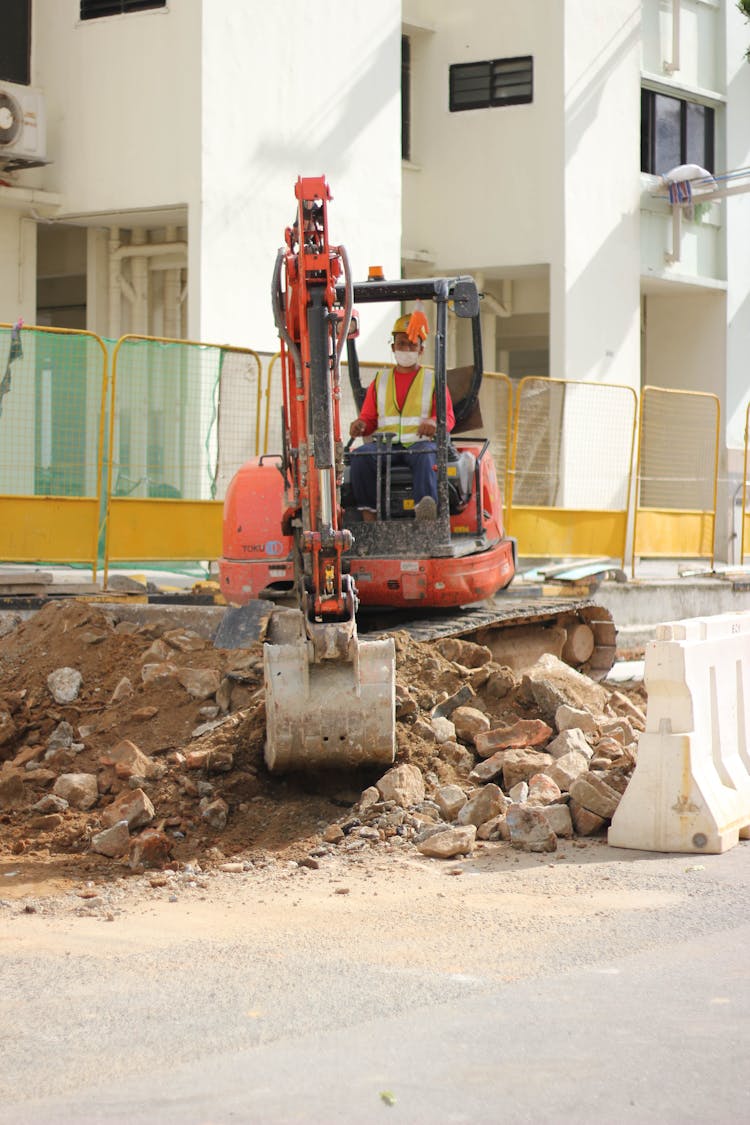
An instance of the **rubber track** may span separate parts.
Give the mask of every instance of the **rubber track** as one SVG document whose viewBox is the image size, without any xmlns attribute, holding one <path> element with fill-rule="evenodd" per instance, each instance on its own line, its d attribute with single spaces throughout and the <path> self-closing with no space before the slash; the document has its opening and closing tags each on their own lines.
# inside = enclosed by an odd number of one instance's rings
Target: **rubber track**
<svg viewBox="0 0 750 1125">
<path fill-rule="evenodd" d="M 589 661 L 578 669 L 594 679 L 602 679 L 612 666 L 616 655 L 616 631 L 610 611 L 591 599 L 556 599 L 540 598 L 521 602 L 509 598 L 505 603 L 472 607 L 449 614 L 431 614 L 403 620 L 377 618 L 377 626 L 374 620 L 360 632 L 387 632 L 406 631 L 415 641 L 428 642 L 453 637 L 468 639 L 481 630 L 490 629 L 503 629 L 530 625 L 551 626 L 575 619 L 590 626 L 594 635 L 595 648 Z"/>
</svg>

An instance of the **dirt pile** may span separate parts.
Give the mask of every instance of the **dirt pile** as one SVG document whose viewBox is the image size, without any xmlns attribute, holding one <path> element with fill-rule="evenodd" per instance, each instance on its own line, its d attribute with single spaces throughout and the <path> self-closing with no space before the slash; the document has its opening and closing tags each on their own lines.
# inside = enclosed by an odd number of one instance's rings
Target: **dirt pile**
<svg viewBox="0 0 750 1125">
<path fill-rule="evenodd" d="M 405 634 L 397 634 L 397 761 L 393 771 L 280 779 L 269 775 L 263 763 L 264 712 L 261 645 L 234 652 L 218 650 L 191 630 L 175 627 L 167 614 L 141 628 L 98 606 L 55 601 L 0 639 L 0 854 L 66 860 L 77 870 L 132 869 L 193 862 L 256 861 L 270 853 L 313 865 L 325 850 L 415 844 L 426 854 L 463 854 L 479 839 L 509 840 L 516 846 L 550 848 L 557 835 L 596 833 L 604 828 L 633 768 L 643 716 L 637 701 L 594 684 L 548 657 L 520 678 L 493 662 L 488 649 L 466 642 L 415 643 Z"/>
</svg>

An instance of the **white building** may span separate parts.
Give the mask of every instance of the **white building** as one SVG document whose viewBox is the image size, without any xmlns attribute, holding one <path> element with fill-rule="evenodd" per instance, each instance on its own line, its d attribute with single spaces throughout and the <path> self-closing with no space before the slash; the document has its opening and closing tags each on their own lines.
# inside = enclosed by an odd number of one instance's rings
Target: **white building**
<svg viewBox="0 0 750 1125">
<path fill-rule="evenodd" d="M 88 328 L 108 338 L 130 331 L 272 349 L 276 343 L 268 297 L 272 263 L 294 210 L 293 186 L 297 175 L 326 174 L 333 189 L 332 235 L 346 245 L 357 275 L 376 262 L 390 274 L 472 272 L 485 294 L 485 366 L 510 373 L 716 392 L 722 404 L 724 501 L 718 555 L 726 554 L 730 499 L 741 476 L 750 343 L 750 199 L 742 193 L 714 202 L 677 229 L 659 174 L 680 163 L 696 163 L 716 173 L 750 166 L 750 67 L 745 58 L 750 30 L 733 0 L 415 0 L 282 0 L 3 0 L 5 33 L 0 48 L 0 89 L 38 115 L 12 139 L 8 105 L 0 104 L 0 320 Z M 363 324 L 365 349 L 382 358 L 387 324 Z"/>
</svg>

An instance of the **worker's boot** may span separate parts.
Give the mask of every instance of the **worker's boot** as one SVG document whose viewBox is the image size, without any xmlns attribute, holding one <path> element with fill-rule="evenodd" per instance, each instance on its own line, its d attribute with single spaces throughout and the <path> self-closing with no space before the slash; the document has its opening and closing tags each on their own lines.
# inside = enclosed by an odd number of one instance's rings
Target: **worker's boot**
<svg viewBox="0 0 750 1125">
<path fill-rule="evenodd" d="M 417 521 L 431 520 L 435 520 L 437 515 L 437 508 L 435 500 L 430 496 L 425 496 L 415 505 L 414 514 Z"/>
</svg>

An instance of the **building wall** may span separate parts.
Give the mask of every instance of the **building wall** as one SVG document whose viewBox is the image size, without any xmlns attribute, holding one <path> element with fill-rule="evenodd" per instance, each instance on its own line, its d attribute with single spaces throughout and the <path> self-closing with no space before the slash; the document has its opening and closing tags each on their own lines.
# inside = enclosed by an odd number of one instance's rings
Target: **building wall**
<svg viewBox="0 0 750 1125">
<path fill-rule="evenodd" d="M 326 174 L 336 199 L 330 213 L 332 239 L 347 246 L 355 276 L 364 276 L 371 261 L 383 265 L 391 275 L 398 274 L 400 255 L 400 2 L 391 0 L 352 9 L 344 0 L 325 0 L 314 9 L 298 0 L 288 0 L 283 21 L 275 7 L 256 0 L 222 0 L 221 7 L 198 0 L 173 1 L 166 9 L 80 22 L 77 0 L 35 0 L 33 79 L 47 97 L 49 167 L 23 177 L 63 196 L 62 219 L 100 228 L 90 238 L 89 326 L 107 332 L 106 229 L 153 228 L 161 239 L 172 215 L 180 228 L 187 218 L 188 264 L 188 315 L 183 327 L 189 337 L 273 349 L 277 341 L 270 308 L 269 287 L 276 251 L 294 214 L 296 176 Z M 384 329 L 374 317 L 362 327 L 365 353 L 371 331 L 382 356 Z M 146 330 L 158 332 L 163 316 L 155 307 Z M 128 309 L 124 304 L 121 331 L 130 328 Z M 157 306 L 161 276 L 151 277 Z"/>
<path fill-rule="evenodd" d="M 678 292 L 663 296 L 649 295 L 645 303 L 646 346 L 644 380 L 648 384 L 661 387 L 718 394 L 723 412 L 725 405 L 723 373 L 727 355 L 723 346 L 726 311 L 726 299 L 723 291 L 712 294 L 692 295 Z"/>
<path fill-rule="evenodd" d="M 673 44 L 673 5 L 671 0 L 642 0 L 643 38 L 642 62 L 644 73 L 664 81 L 708 91 L 722 92 L 724 88 L 722 10 L 725 0 L 680 0 L 678 57 L 675 58 Z M 665 63 L 674 65 L 677 61 L 680 65 L 671 73 L 665 71 Z M 734 0 L 729 0 L 729 6 L 734 6 Z"/>
<path fill-rule="evenodd" d="M 729 198 L 725 203 L 728 236 L 726 250 L 728 286 L 726 336 L 727 361 L 726 382 L 726 443 L 735 452 L 730 458 L 734 472 L 741 472 L 741 456 L 739 452 L 743 448 L 746 412 L 750 394 L 750 241 L 750 192 Z M 750 132 L 747 108 L 750 104 L 750 65 L 744 55 L 750 43 L 750 23 L 746 22 L 733 4 L 728 3 L 725 11 L 726 25 L 727 90 L 726 128 L 727 169 L 750 167 Z"/>
<path fill-rule="evenodd" d="M 253 0 L 222 0 L 220 20 L 214 4 L 204 5 L 203 38 L 202 169 L 200 239 L 200 305 L 190 329 L 201 338 L 249 344 L 257 348 L 276 348 L 277 339 L 270 308 L 270 283 L 277 249 L 283 244 L 285 229 L 295 217 L 294 186 L 298 176 L 326 175 L 335 198 L 328 211 L 332 241 L 346 246 L 355 278 L 364 278 L 371 263 L 381 264 L 389 276 L 399 276 L 401 193 L 400 128 L 400 0 L 352 5 L 347 0 L 285 1 L 283 20 L 276 5 Z M 362 351 L 381 359 L 392 316 L 369 309 L 362 319 Z"/>
<path fill-rule="evenodd" d="M 645 301 L 645 335 L 644 382 L 650 385 L 672 389 L 716 394 L 719 398 L 722 421 L 726 416 L 726 294 L 721 291 L 693 295 L 683 290 L 673 290 L 664 295 L 648 295 Z M 733 498 L 737 487 L 731 483 L 722 427 L 719 436 L 719 453 L 716 532 L 717 559 L 725 561 L 732 558 Z M 680 403 L 674 406 L 675 441 L 688 448 L 712 449 L 714 416 L 712 410 L 700 414 L 702 421 L 698 432 L 691 432 L 680 420 L 685 417 L 693 424 L 693 411 L 686 411 Z M 694 495 L 694 487 L 686 480 L 683 497 Z M 712 466 L 706 461 L 703 467 L 709 479 Z"/>
<path fill-rule="evenodd" d="M 43 172 L 45 188 L 64 194 L 66 212 L 72 214 L 122 211 L 196 203 L 199 197 L 201 76 L 200 43 L 202 0 L 180 0 L 167 8 L 80 22 L 78 0 L 36 0 L 33 15 L 33 82 L 45 91 L 48 109 L 48 149 L 52 162 Z"/>
<path fill-rule="evenodd" d="M 427 253 L 437 273 L 463 269 L 490 270 L 502 263 L 508 269 L 548 262 L 561 244 L 562 81 L 563 63 L 560 51 L 563 6 L 556 0 L 476 0 L 469 8 L 444 0 L 433 0 L 427 5 L 404 0 L 404 20 L 423 20 L 435 29 L 412 33 L 412 166 L 404 171 L 404 248 Z M 534 96 L 531 104 L 449 113 L 449 65 L 532 54 L 534 61 Z"/>
<path fill-rule="evenodd" d="M 565 9 L 564 169 L 560 181 L 564 195 L 564 254 L 553 260 L 551 280 L 552 299 L 551 366 L 554 374 L 569 379 L 639 385 L 639 292 L 640 284 L 639 231 L 640 45 L 640 0 L 610 0 L 605 6 L 595 0 L 566 0 Z"/>
</svg>

